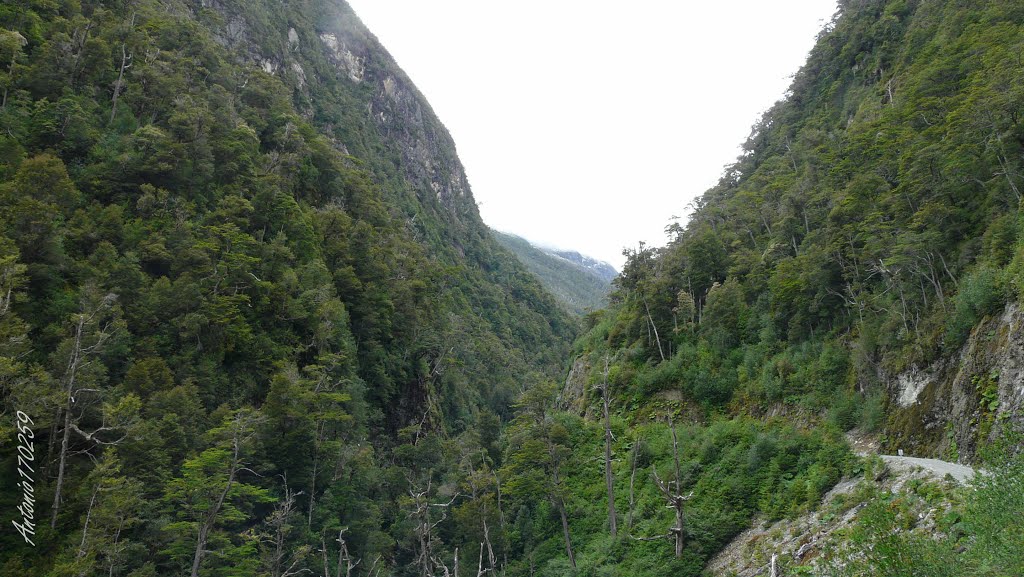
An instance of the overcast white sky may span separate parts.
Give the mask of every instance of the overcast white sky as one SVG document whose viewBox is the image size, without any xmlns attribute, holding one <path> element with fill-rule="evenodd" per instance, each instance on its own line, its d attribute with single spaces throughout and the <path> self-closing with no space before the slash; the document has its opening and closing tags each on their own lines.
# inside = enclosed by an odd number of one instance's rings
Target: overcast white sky
<svg viewBox="0 0 1024 577">
<path fill-rule="evenodd" d="M 821 30 L 835 12 L 836 0 L 726 0 L 688 1 L 522 0 L 514 3 L 471 0 L 348 0 L 357 13 L 414 81 L 454 138 L 485 222 L 494 228 L 518 234 L 534 241 L 574 249 L 621 267 L 623 248 L 641 240 L 661 246 L 665 241 L 664 229 L 673 215 L 685 216 L 688 202 L 717 182 L 724 166 L 733 162 L 757 117 L 783 95 Z"/>
</svg>

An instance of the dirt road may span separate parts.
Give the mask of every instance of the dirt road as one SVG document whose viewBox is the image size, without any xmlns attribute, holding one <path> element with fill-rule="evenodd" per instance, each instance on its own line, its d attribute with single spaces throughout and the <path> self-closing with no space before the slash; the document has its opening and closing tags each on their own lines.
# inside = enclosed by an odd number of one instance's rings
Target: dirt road
<svg viewBox="0 0 1024 577">
<path fill-rule="evenodd" d="M 905 457 L 889 455 L 879 455 L 892 469 L 909 470 L 916 466 L 933 473 L 941 478 L 948 474 L 960 483 L 964 483 L 968 480 L 975 474 L 975 470 L 969 466 L 946 462 L 942 460 L 911 457 Z"/>
</svg>

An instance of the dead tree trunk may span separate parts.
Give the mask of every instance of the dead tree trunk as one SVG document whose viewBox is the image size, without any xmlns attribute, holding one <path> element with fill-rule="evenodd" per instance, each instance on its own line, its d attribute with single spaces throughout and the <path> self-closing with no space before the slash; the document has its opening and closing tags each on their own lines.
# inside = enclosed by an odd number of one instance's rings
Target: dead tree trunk
<svg viewBox="0 0 1024 577">
<path fill-rule="evenodd" d="M 661 344 L 659 335 L 648 306 L 647 301 L 645 296 L 642 296 L 643 301 L 645 309 L 650 325 L 653 330 L 657 346 L 659 351 L 660 357 L 663 362 L 666 358 Z"/>
<path fill-rule="evenodd" d="M 63 428 L 58 462 L 58 472 L 51 515 L 51 528 L 55 528 L 62 502 L 62 497 L 71 431 L 75 428 L 72 415 L 76 401 L 76 396 L 81 386 L 78 380 L 79 372 L 87 362 L 88 357 L 95 355 L 102 351 L 104 345 L 111 335 L 107 326 L 99 328 L 96 333 L 90 336 L 90 344 L 85 343 L 87 336 L 85 332 L 103 312 L 111 307 L 116 297 L 111 294 L 106 296 L 92 311 L 79 313 L 75 327 L 73 340 L 63 379 L 64 383 L 62 396 Z"/>
<path fill-rule="evenodd" d="M 576 569 L 577 567 L 574 555 L 570 532 L 567 517 L 565 505 L 563 500 L 559 497 L 558 502 L 558 506 L 567 555 L 573 568 Z"/>
<path fill-rule="evenodd" d="M 419 565 L 421 577 L 432 577 L 433 565 L 439 563 L 433 554 L 433 530 L 446 519 L 448 510 L 459 496 L 457 492 L 448 503 L 429 503 L 429 496 L 432 482 L 428 480 L 426 491 L 410 491 L 414 507 L 413 515 L 417 522 L 416 528 L 414 529 L 419 545 L 420 552 L 415 563 Z M 441 517 L 436 521 L 431 521 L 430 507 L 442 508 Z"/>
<path fill-rule="evenodd" d="M 108 123 L 112 123 L 116 117 L 118 98 L 122 89 L 124 73 L 131 65 L 132 54 L 126 52 L 126 47 L 123 43 L 121 47 L 122 57 L 122 62 L 119 71 L 118 77 L 115 83 L 112 98 L 112 110 Z"/>
<path fill-rule="evenodd" d="M 641 438 L 638 436 L 634 444 L 631 457 L 632 462 L 630 480 L 629 505 L 629 511 L 627 519 L 627 532 L 632 529 L 635 504 L 635 494 L 634 490 L 635 484 L 635 479 L 637 468 L 637 462 L 640 448 Z"/>
<path fill-rule="evenodd" d="M 610 424 L 609 404 L 608 363 L 608 359 L 606 355 L 605 361 L 604 380 L 602 388 L 603 406 L 603 411 L 605 430 L 605 473 L 608 502 L 609 532 L 612 538 L 617 537 L 617 517 L 615 505 L 614 488 L 614 476 L 612 468 L 612 445 L 613 437 Z"/>
<path fill-rule="evenodd" d="M 85 557 L 87 553 L 86 546 L 88 533 L 92 512 L 99 489 L 99 484 L 97 484 L 92 493 L 92 495 L 83 527 L 83 531 L 79 549 L 76 558 L 81 559 Z M 84 575 L 85 571 L 80 574 Z"/>
<path fill-rule="evenodd" d="M 349 553 L 346 542 L 343 537 L 346 527 L 339 530 L 338 538 L 339 546 L 339 555 L 336 570 L 336 577 L 342 577 L 342 568 L 344 563 L 345 571 L 345 577 L 351 577 L 353 569 L 360 564 L 361 559 L 353 561 Z"/>
<path fill-rule="evenodd" d="M 577 567 L 574 555 L 570 532 L 564 500 L 561 495 L 557 495 L 555 499 L 555 503 L 559 513 L 561 522 L 566 551 L 568 557 L 571 564 L 574 569 Z M 558 467 L 553 468 L 553 480 L 556 488 L 560 486 Z"/>
<path fill-rule="evenodd" d="M 484 545 L 482 542 L 480 545 L 480 549 L 478 561 L 478 568 L 477 577 L 482 577 L 487 571 L 483 566 L 483 555 Z"/>
<path fill-rule="evenodd" d="M 124 72 L 131 67 L 132 53 L 127 52 L 126 43 L 123 42 L 121 46 L 122 59 L 117 79 L 115 83 L 112 98 L 112 110 L 108 124 L 113 122 L 116 116 L 118 99 L 123 86 Z M 135 15 L 133 12 L 130 27 L 134 29 Z"/>
<path fill-rule="evenodd" d="M 675 511 L 675 522 L 666 536 L 674 541 L 675 547 L 675 555 L 678 559 L 682 555 L 685 543 L 685 504 L 693 495 L 692 491 L 684 496 L 681 491 L 681 473 L 678 446 L 678 442 L 675 425 L 671 423 L 673 442 L 675 477 L 675 482 L 663 482 L 658 475 L 656 468 L 652 468 L 654 479 L 666 500 L 668 507 Z"/>
</svg>

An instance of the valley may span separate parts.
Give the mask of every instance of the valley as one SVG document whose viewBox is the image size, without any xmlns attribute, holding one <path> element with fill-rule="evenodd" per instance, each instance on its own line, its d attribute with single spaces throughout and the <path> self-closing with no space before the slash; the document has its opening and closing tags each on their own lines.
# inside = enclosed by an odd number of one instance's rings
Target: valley
<svg viewBox="0 0 1024 577">
<path fill-rule="evenodd" d="M 1020 206 L 1024 172 L 1024 7 L 1013 1 L 842 0 L 784 97 L 758 119 L 738 158 L 668 231 L 665 245 L 629 244 L 621 270 L 577 250 L 547 249 L 485 225 L 452 138 L 407 74 L 343 0 L 27 0 L 0 5 L 0 510 L 0 574 L 33 577 L 228 577 L 679 576 L 818 575 L 830 577 L 1024 574 L 1024 441 L 1024 216 Z"/>
</svg>

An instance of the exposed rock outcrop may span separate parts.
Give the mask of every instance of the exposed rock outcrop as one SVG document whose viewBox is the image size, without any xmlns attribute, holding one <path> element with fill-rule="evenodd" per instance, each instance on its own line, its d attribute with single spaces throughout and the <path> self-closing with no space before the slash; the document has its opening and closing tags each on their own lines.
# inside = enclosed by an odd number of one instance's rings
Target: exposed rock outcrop
<svg viewBox="0 0 1024 577">
<path fill-rule="evenodd" d="M 890 417 L 886 447 L 890 449 L 902 448 L 910 454 L 922 456 L 943 456 L 948 459 L 969 462 L 974 461 L 982 444 L 997 439 L 1007 426 L 1024 429 L 1024 311 L 1016 304 L 1011 304 L 998 315 L 986 319 L 973 330 L 968 340 L 956 354 L 945 357 L 927 367 L 916 367 L 890 378 Z"/>
</svg>

